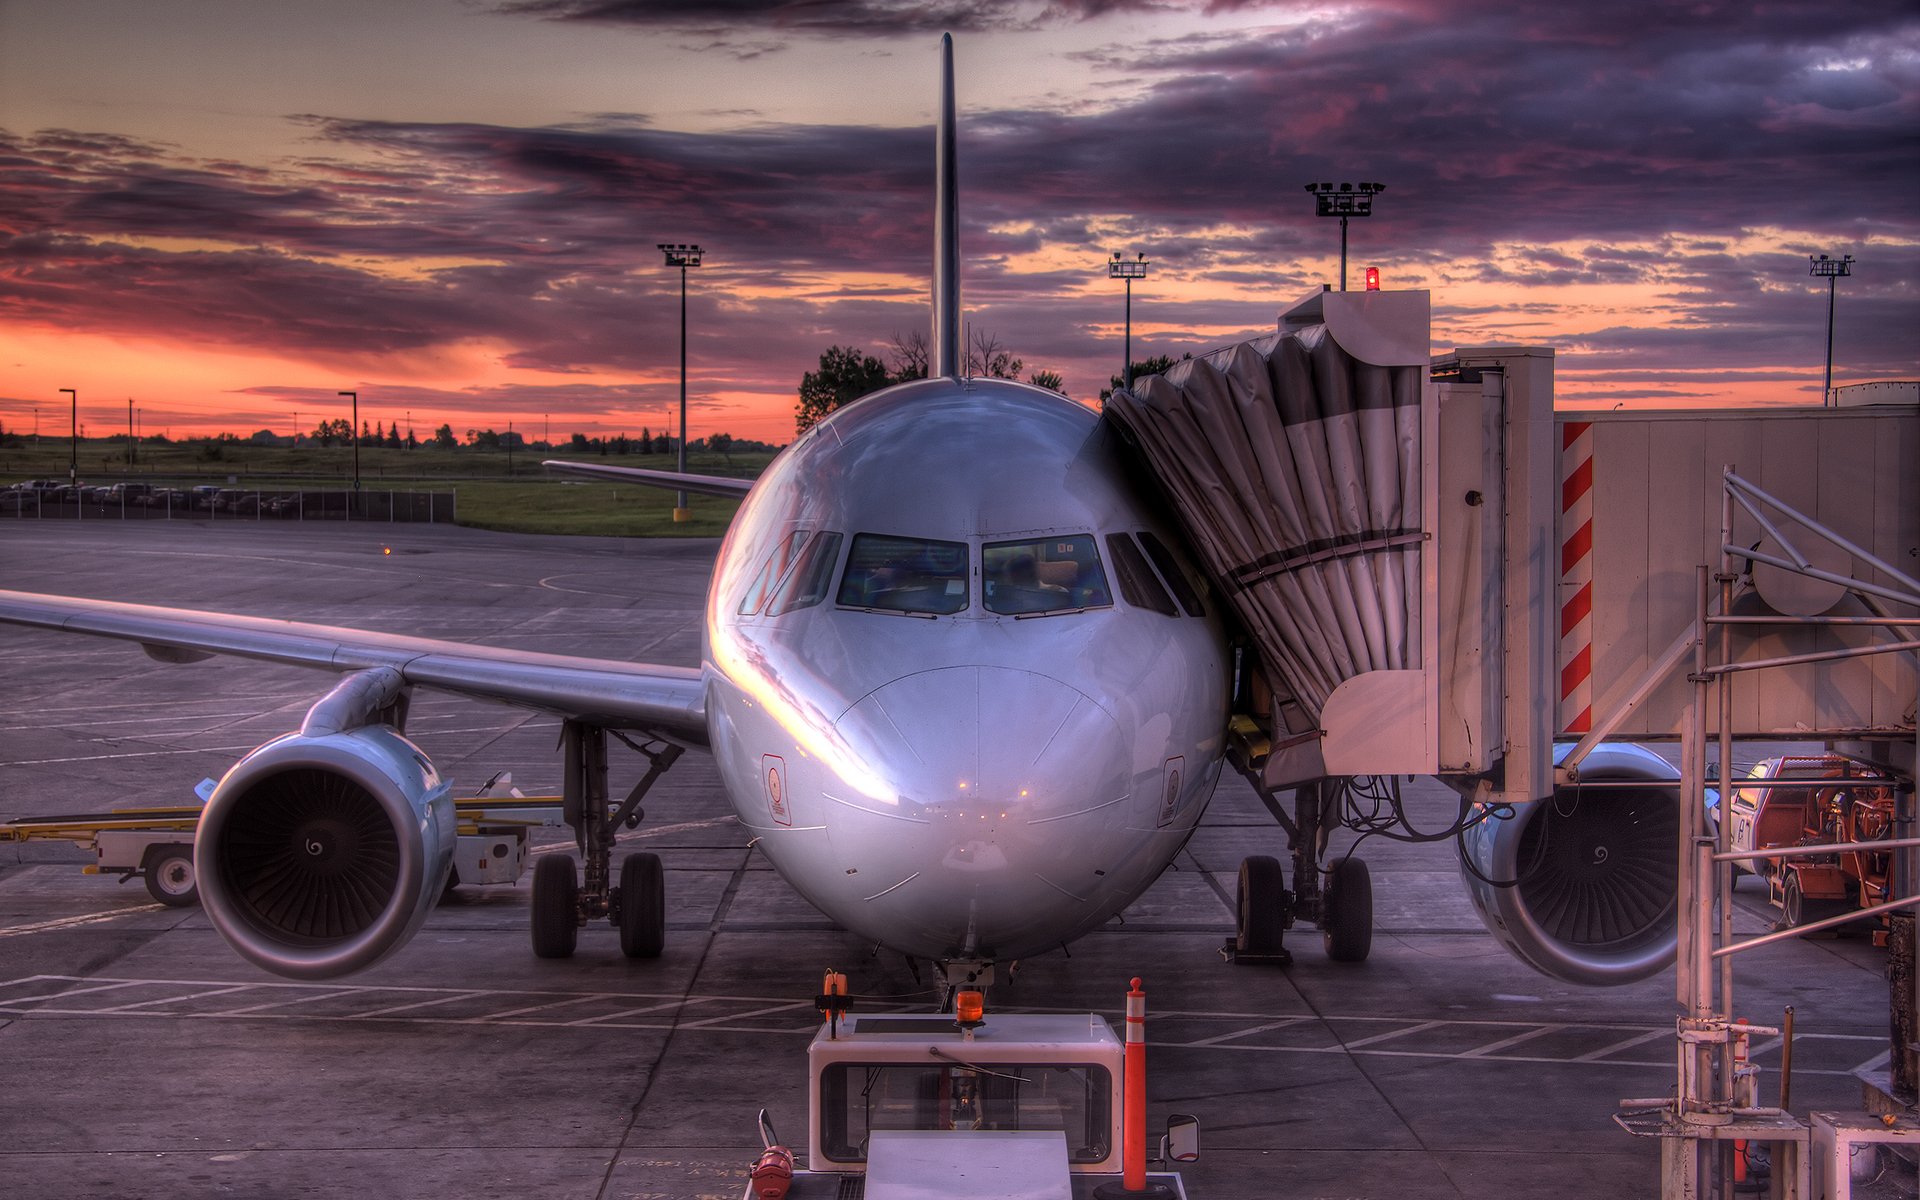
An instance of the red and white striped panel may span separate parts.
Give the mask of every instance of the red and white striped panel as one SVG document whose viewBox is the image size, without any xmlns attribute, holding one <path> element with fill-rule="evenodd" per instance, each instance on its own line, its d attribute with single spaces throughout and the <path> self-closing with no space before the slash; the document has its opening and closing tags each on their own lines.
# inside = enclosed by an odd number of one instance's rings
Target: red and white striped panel
<svg viewBox="0 0 1920 1200">
<path fill-rule="evenodd" d="M 1562 423 L 1561 482 L 1561 583 L 1559 731 L 1569 733 L 1585 733 L 1591 728 L 1591 627 L 1593 535 L 1593 502 L 1592 423 L 1567 421 Z"/>
</svg>

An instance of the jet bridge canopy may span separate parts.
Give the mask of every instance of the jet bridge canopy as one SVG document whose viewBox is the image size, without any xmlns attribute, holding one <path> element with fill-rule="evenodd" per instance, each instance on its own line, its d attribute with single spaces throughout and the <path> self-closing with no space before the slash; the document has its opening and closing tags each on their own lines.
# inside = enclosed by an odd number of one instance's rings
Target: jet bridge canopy
<svg viewBox="0 0 1920 1200">
<path fill-rule="evenodd" d="M 1288 313 L 1274 333 L 1190 360 L 1114 394 L 1105 410 L 1149 460 L 1214 582 L 1256 642 L 1274 700 L 1273 737 L 1285 773 L 1298 777 L 1394 770 L 1430 770 L 1429 695 L 1422 674 L 1430 644 L 1422 394 L 1426 376 L 1428 297 L 1425 292 L 1317 293 Z"/>
<path fill-rule="evenodd" d="M 1140 452 L 1170 500 L 1198 558 L 1252 640 L 1273 699 L 1261 782 L 1273 788 L 1326 776 L 1420 773 L 1485 778 L 1510 802 L 1553 792 L 1552 741 L 1604 728 L 1624 737 L 1675 737 L 1685 686 L 1671 648 L 1690 635 L 1695 566 L 1738 574 L 1734 612 L 1754 626 L 1732 634 L 1734 659 L 1808 655 L 1788 673 L 1738 681 L 1730 705 L 1735 736 L 1913 740 L 1915 655 L 1870 653 L 1893 634 L 1873 631 L 1874 612 L 1911 620 L 1915 556 L 1920 556 L 1920 412 L 1903 393 L 1848 408 L 1705 408 L 1682 412 L 1555 413 L 1553 350 L 1519 345 L 1461 349 L 1430 367 L 1426 292 L 1318 293 L 1282 313 L 1274 333 L 1179 364 L 1113 394 L 1105 412 Z M 1838 543 L 1811 536 L 1795 520 L 1835 533 Z M 1780 571 L 1805 556 L 1814 574 Z"/>
</svg>

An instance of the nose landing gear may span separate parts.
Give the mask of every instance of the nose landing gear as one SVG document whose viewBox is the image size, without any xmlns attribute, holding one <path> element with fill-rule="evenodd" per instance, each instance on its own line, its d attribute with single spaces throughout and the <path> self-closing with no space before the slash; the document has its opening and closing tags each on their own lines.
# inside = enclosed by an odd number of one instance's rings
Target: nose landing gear
<svg viewBox="0 0 1920 1200">
<path fill-rule="evenodd" d="M 1247 774 L 1266 807 L 1287 832 L 1291 852 L 1293 888 L 1287 889 L 1281 863 L 1272 856 L 1250 856 L 1241 863 L 1237 896 L 1236 936 L 1222 948 L 1222 955 L 1234 963 L 1288 965 L 1293 957 L 1284 945 L 1285 932 L 1302 918 L 1320 927 L 1327 955 L 1333 962 L 1363 962 L 1370 953 L 1372 937 L 1372 887 L 1367 864 L 1349 854 L 1323 869 L 1331 826 L 1332 794 L 1339 781 L 1321 780 L 1294 788 L 1295 812 L 1290 816 L 1270 789 L 1251 773 Z"/>
</svg>

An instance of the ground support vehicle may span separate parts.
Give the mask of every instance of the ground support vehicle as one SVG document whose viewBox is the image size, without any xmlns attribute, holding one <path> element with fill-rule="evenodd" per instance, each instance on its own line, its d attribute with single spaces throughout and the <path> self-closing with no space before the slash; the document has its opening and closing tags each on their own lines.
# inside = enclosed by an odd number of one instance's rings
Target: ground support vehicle
<svg viewBox="0 0 1920 1200">
<path fill-rule="evenodd" d="M 1176 1171 L 1144 1172 L 1145 1191 L 1123 1191 L 1127 1117 L 1135 1116 L 1136 1135 L 1144 1142 L 1144 1073 L 1128 1083 L 1124 1045 L 1100 1014 L 987 1014 L 962 990 L 955 1006 L 965 1023 L 952 1014 L 841 1015 L 831 995 L 820 996 L 827 1017 L 809 1047 L 808 1167 L 772 1183 L 759 1165 L 744 1200 L 827 1200 L 852 1195 L 871 1200 L 1007 1197 L 1037 1200 L 1085 1200 L 1116 1195 L 1186 1200 Z M 1198 1159 L 1198 1126 L 1192 1117 L 1172 1117 L 1161 1150 L 1163 1160 L 1192 1161 Z M 762 1137 L 770 1147 L 760 1162 L 785 1155 L 762 1112 Z M 1129 1095 L 1141 1111 L 1126 1113 Z M 1144 996 L 1132 995 L 1144 1017 Z"/>
<path fill-rule="evenodd" d="M 1729 850 L 1756 851 L 1785 846 L 1864 843 L 1891 838 L 1895 812 L 1892 782 L 1878 772 L 1837 755 L 1779 756 L 1762 760 L 1733 791 Z M 1859 848 L 1785 860 L 1756 857 L 1737 861 L 1737 865 L 1768 880 L 1770 901 L 1782 910 L 1782 927 L 1793 927 L 1887 901 L 1890 897 L 1891 852 Z M 1884 944 L 1884 927 L 1876 928 L 1876 944 Z"/>
<path fill-rule="evenodd" d="M 96 860 L 83 868 L 84 873 L 118 875 L 123 883 L 139 875 L 155 901 L 178 908 L 198 904 L 192 846 L 202 808 L 197 805 L 130 807 L 100 813 L 40 818 L 21 818 L 0 825 L 0 842 L 67 841 L 94 854 Z M 531 830 L 564 825 L 559 797 L 528 797 L 511 788 L 510 779 L 503 790 L 489 786 L 496 793 L 456 801 L 457 836 L 453 868 L 446 887 L 516 883 L 525 869 Z M 210 780 L 202 785 L 202 793 L 211 793 Z"/>
</svg>

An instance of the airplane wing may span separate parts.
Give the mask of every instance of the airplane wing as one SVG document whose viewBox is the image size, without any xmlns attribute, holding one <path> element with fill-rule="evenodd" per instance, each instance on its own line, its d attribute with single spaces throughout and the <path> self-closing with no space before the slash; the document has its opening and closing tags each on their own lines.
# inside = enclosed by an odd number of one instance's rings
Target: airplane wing
<svg viewBox="0 0 1920 1200">
<path fill-rule="evenodd" d="M 753 481 L 748 480 L 628 467 L 547 459 L 543 464 L 549 470 L 695 493 L 741 499 L 745 497 L 753 485 Z"/>
<path fill-rule="evenodd" d="M 707 743 L 704 688 L 699 670 L 522 651 L 258 617 L 0 590 L 0 622 L 139 642 L 152 658 L 183 663 L 221 654 L 347 673 L 381 666 L 398 670 L 408 684 L 526 707 L 611 728 L 639 730 L 701 747 Z"/>
</svg>

